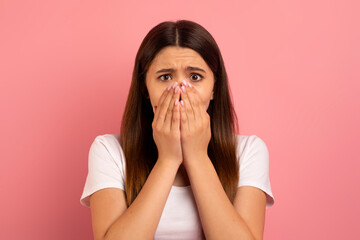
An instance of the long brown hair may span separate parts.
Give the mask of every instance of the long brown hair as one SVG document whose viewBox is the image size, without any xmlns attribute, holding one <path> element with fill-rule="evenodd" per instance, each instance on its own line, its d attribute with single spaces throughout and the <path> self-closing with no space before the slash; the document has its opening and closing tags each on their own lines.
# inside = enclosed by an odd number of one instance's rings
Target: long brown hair
<svg viewBox="0 0 360 240">
<path fill-rule="evenodd" d="M 220 50 L 210 33 L 200 25 L 194 22 L 186 20 L 180 20 L 175 22 L 166 21 L 159 24 L 150 30 L 142 42 L 136 56 L 130 89 L 124 112 L 121 126 L 120 141 L 126 161 L 126 184 L 125 189 L 128 207 L 133 202 L 140 191 L 157 160 L 158 156 L 157 148 L 153 139 L 152 128 L 152 122 L 154 116 L 145 83 L 146 73 L 153 59 L 160 50 L 168 46 L 177 46 L 192 49 L 200 54 L 212 71 L 215 79 L 213 100 L 211 100 L 207 111 L 211 120 L 211 139 L 208 148 L 208 155 L 211 160 L 226 193 L 232 203 L 236 193 L 239 176 L 239 167 L 236 155 L 237 142 L 236 133 L 238 131 L 237 118 L 234 110 L 228 85 L 228 80 Z"/>
</svg>

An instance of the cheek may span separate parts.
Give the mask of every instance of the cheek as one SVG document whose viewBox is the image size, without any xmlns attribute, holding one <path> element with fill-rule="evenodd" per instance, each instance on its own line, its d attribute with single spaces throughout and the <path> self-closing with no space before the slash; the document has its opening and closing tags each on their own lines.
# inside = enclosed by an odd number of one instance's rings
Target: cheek
<svg viewBox="0 0 360 240">
<path fill-rule="evenodd" d="M 158 91 L 150 91 L 149 94 L 150 99 L 152 106 L 157 107 L 159 103 L 160 98 L 162 94 L 162 92 Z"/>
<path fill-rule="evenodd" d="M 211 93 L 199 91 L 199 97 L 201 102 L 205 109 L 207 109 L 209 105 L 211 96 Z"/>
</svg>

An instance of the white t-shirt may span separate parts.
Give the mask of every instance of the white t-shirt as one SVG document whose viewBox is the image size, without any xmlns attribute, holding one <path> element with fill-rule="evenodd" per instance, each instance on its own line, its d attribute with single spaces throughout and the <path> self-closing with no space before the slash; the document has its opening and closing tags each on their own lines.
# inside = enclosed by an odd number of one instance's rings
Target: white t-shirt
<svg viewBox="0 0 360 240">
<path fill-rule="evenodd" d="M 120 134 L 105 134 L 96 137 L 90 148 L 88 162 L 88 173 L 80 202 L 84 206 L 90 207 L 89 196 L 100 189 L 113 187 L 125 190 L 125 161 L 123 152 L 119 142 Z M 191 185 L 184 187 L 180 187 L 172 186 L 171 190 L 164 208 L 155 234 L 154 239 L 158 240 L 167 239 L 205 239 L 203 235 L 202 228 L 194 197 L 192 192 Z M 238 139 L 237 154 L 240 163 L 238 187 L 245 186 L 251 186 L 256 187 L 262 190 L 266 193 L 266 209 L 274 204 L 274 199 L 271 188 L 269 176 L 269 153 L 266 144 L 260 138 L 255 135 L 247 136 L 241 135 L 237 135 Z"/>
</svg>

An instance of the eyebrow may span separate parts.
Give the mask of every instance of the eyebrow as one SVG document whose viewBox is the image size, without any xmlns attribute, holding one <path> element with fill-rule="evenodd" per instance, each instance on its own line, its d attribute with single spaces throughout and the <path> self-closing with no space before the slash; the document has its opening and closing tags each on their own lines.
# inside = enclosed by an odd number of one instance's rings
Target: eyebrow
<svg viewBox="0 0 360 240">
<path fill-rule="evenodd" d="M 196 67 L 194 67 L 190 66 L 186 68 L 186 71 L 200 71 L 206 73 L 206 71 L 200 68 Z M 162 69 L 156 72 L 156 73 L 169 72 L 175 72 L 175 70 L 171 68 L 166 68 L 168 69 Z"/>
</svg>

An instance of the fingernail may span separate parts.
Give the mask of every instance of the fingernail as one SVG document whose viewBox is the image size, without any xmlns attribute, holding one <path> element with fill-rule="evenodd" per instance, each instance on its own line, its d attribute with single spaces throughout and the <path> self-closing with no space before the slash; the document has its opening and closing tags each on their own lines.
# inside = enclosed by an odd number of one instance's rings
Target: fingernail
<svg viewBox="0 0 360 240">
<path fill-rule="evenodd" d="M 172 87 L 172 85 L 168 86 L 167 90 L 169 91 Z"/>
<path fill-rule="evenodd" d="M 174 90 L 175 88 L 178 84 L 176 81 L 173 85 Z"/>
<path fill-rule="evenodd" d="M 180 102 L 183 107 L 184 105 L 184 103 L 182 99 Z"/>
<path fill-rule="evenodd" d="M 190 87 L 191 89 L 192 87 L 191 83 L 188 83 L 188 84 Z"/>
<path fill-rule="evenodd" d="M 184 93 L 186 92 L 185 87 L 183 85 L 181 88 Z"/>
<path fill-rule="evenodd" d="M 179 89 L 179 86 L 176 86 L 175 91 L 175 93 L 177 93 Z"/>
<path fill-rule="evenodd" d="M 177 106 L 179 101 L 177 100 L 179 99 L 176 99 L 175 104 L 175 106 Z"/>
<path fill-rule="evenodd" d="M 183 84 L 184 86 L 188 86 L 186 81 L 184 79 Z"/>
</svg>

